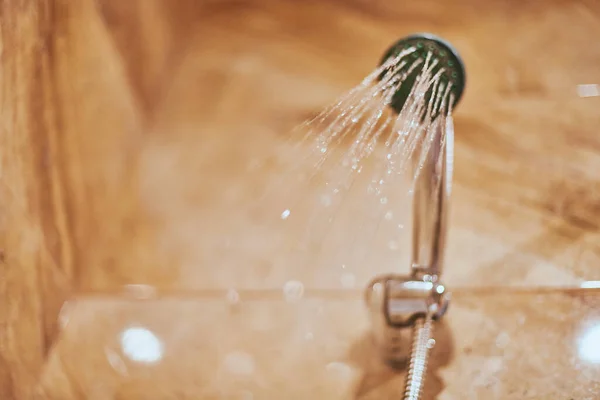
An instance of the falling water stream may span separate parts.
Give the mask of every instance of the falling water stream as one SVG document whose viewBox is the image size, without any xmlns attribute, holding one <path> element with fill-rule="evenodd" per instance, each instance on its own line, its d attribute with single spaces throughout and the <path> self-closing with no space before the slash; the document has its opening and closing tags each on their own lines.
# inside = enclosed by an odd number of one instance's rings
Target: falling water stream
<svg viewBox="0 0 600 400">
<path fill-rule="evenodd" d="M 269 204 L 277 204 L 264 223 L 277 224 L 283 235 L 288 237 L 286 248 L 282 250 L 280 259 L 274 261 L 274 269 L 296 271 L 306 264 L 334 272 L 341 270 L 340 283 L 343 288 L 351 288 L 357 281 L 364 281 L 368 276 L 356 276 L 373 262 L 373 254 L 388 253 L 391 264 L 377 267 L 388 272 L 397 272 L 406 253 L 401 248 L 407 243 L 402 238 L 406 231 L 405 226 L 409 224 L 411 198 L 416 181 L 432 146 L 444 146 L 445 131 L 452 129 L 451 108 L 453 94 L 451 84 L 444 85 L 440 77 L 444 71 L 434 56 L 414 57 L 416 49 L 411 47 L 390 58 L 365 78 L 362 82 L 316 116 L 297 127 L 280 152 L 281 160 L 295 160 L 284 166 L 258 199 L 259 203 L 269 198 Z M 394 95 L 401 87 L 410 94 L 399 113 L 389 107 Z M 407 77 L 419 70 L 417 81 L 408 81 Z"/>
</svg>

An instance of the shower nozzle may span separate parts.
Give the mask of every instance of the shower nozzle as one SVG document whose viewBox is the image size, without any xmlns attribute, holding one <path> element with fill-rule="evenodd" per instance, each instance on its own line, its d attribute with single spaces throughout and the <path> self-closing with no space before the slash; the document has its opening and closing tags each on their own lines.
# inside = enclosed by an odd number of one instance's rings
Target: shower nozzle
<svg viewBox="0 0 600 400">
<path fill-rule="evenodd" d="M 444 69 L 440 77 L 440 83 L 443 83 L 447 88 L 448 83 L 452 85 L 450 92 L 453 94 L 453 107 L 457 105 L 461 98 L 464 90 L 466 79 L 466 75 L 463 61 L 456 50 L 447 42 L 436 36 L 428 33 L 412 34 L 399 40 L 389 48 L 382 59 L 381 65 L 390 58 L 398 56 L 403 50 L 414 49 L 414 51 L 408 56 L 411 60 L 426 59 L 427 55 L 431 52 L 431 60 L 437 59 L 438 63 L 432 71 L 433 74 L 438 73 L 440 69 Z M 422 69 L 416 68 L 410 72 L 391 100 L 391 106 L 398 114 L 402 109 L 419 74 Z M 408 73 L 412 62 L 408 62 L 405 67 L 395 72 L 399 74 L 404 74 Z M 427 98 L 431 96 L 431 88 L 426 94 Z"/>
</svg>

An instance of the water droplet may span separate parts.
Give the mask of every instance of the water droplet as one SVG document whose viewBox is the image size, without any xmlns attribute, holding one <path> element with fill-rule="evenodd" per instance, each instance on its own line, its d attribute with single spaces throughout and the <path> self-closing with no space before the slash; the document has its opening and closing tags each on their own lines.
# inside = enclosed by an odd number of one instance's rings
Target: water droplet
<svg viewBox="0 0 600 400">
<path fill-rule="evenodd" d="M 323 146 L 325 147 L 321 147 L 320 150 L 321 153 L 326 153 L 327 151 L 327 147 Z"/>
<path fill-rule="evenodd" d="M 67 326 L 69 322 L 70 318 L 70 313 L 73 309 L 73 304 L 67 301 L 62 306 L 59 312 L 58 319 L 59 324 L 61 328 L 61 329 L 65 329 Z"/>
<path fill-rule="evenodd" d="M 226 297 L 226 301 L 231 305 L 235 305 L 239 303 L 240 301 L 240 296 L 238 292 L 234 289 L 229 289 L 227 292 Z"/>
<path fill-rule="evenodd" d="M 383 197 L 380 199 L 380 203 L 383 204 L 387 204 L 388 200 L 387 197 Z"/>
<path fill-rule="evenodd" d="M 428 349 L 432 349 L 435 345 L 436 343 L 435 339 L 431 338 L 432 339 L 429 339 L 427 343 L 427 347 Z"/>
<path fill-rule="evenodd" d="M 283 291 L 284 295 L 286 301 L 290 302 L 294 302 L 300 300 L 303 296 L 304 290 L 304 286 L 302 282 L 293 280 L 285 283 L 283 287 Z"/>
<path fill-rule="evenodd" d="M 283 211 L 281 215 L 281 219 L 284 220 L 288 218 L 290 216 L 291 212 L 289 209 L 287 209 Z"/>
<path fill-rule="evenodd" d="M 352 123 L 356 123 L 360 120 L 356 117 L 354 117 L 351 119 Z"/>
<path fill-rule="evenodd" d="M 510 340 L 510 336 L 505 332 L 501 332 L 496 338 L 495 342 L 496 346 L 497 347 L 502 349 L 506 347 L 509 344 Z"/>
<path fill-rule="evenodd" d="M 125 363 L 118 353 L 112 349 L 106 347 L 104 348 L 106 357 L 110 365 L 119 375 L 124 376 L 128 376 L 128 371 L 127 367 Z"/>
<path fill-rule="evenodd" d="M 253 358 L 250 354 L 243 352 L 234 352 L 227 354 L 223 362 L 224 368 L 229 372 L 236 375 L 252 375 L 255 370 L 255 363 Z"/>
<path fill-rule="evenodd" d="M 355 275 L 351 273 L 348 272 L 341 275 L 341 284 L 343 288 L 349 289 L 355 287 L 356 279 Z"/>
<path fill-rule="evenodd" d="M 386 157 L 389 161 L 392 157 L 392 154 L 390 153 L 388 153 Z"/>
<path fill-rule="evenodd" d="M 393 213 L 390 211 L 389 211 L 385 214 L 384 218 L 389 221 L 390 219 L 391 221 L 393 217 Z"/>
</svg>

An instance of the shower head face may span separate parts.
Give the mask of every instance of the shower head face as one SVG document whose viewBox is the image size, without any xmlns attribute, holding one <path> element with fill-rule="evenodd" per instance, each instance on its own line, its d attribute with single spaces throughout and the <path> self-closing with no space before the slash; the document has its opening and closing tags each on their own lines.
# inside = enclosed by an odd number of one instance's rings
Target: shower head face
<svg viewBox="0 0 600 400">
<path fill-rule="evenodd" d="M 449 92 L 453 94 L 453 108 L 457 105 L 461 98 L 464 90 L 466 79 L 464 64 L 461 58 L 455 49 L 448 43 L 435 35 L 423 33 L 424 34 L 414 34 L 399 40 L 387 50 L 382 60 L 380 65 L 392 57 L 398 56 L 402 51 L 413 47 L 416 50 L 407 56 L 408 62 L 406 66 L 396 73 L 403 74 L 407 72 L 413 62 L 419 59 L 426 60 L 428 53 L 431 53 L 431 61 L 438 59 L 438 64 L 432 69 L 432 75 L 438 73 L 440 69 L 444 69 L 440 77 L 440 83 L 443 83 L 445 88 L 449 83 L 453 84 Z M 410 94 L 412 88 L 422 68 L 415 68 L 406 78 L 393 97 L 390 106 L 399 114 Z M 427 101 L 433 92 L 430 88 L 426 94 Z"/>
</svg>

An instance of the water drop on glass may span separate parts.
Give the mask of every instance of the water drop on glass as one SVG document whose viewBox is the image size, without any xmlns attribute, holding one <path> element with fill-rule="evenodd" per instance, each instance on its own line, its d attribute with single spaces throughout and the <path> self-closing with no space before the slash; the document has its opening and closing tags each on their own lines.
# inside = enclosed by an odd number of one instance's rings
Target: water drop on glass
<svg viewBox="0 0 600 400">
<path fill-rule="evenodd" d="M 302 282 L 293 280 L 285 283 L 283 287 L 283 293 L 286 301 L 290 302 L 294 302 L 300 300 L 303 296 L 304 290 L 304 286 Z"/>
<path fill-rule="evenodd" d="M 389 221 L 390 219 L 391 221 L 393 217 L 393 213 L 390 211 L 389 211 L 385 214 L 384 218 Z"/>
<path fill-rule="evenodd" d="M 227 292 L 226 297 L 226 301 L 231 305 L 235 305 L 239 303 L 240 301 L 240 296 L 238 292 L 234 289 L 229 289 Z"/>
<path fill-rule="evenodd" d="M 510 342 L 510 336 L 505 332 L 501 332 L 496 338 L 495 343 L 497 348 L 503 349 L 507 347 Z"/>
<path fill-rule="evenodd" d="M 387 204 L 388 200 L 387 197 L 383 197 L 380 199 L 380 203 L 383 204 Z"/>
<path fill-rule="evenodd" d="M 113 370 L 123 377 L 128 377 L 128 370 L 126 364 L 116 351 L 105 346 L 105 354 L 108 361 Z"/>
<path fill-rule="evenodd" d="M 289 209 L 287 209 L 283 211 L 281 215 L 281 219 L 284 220 L 288 218 L 291 212 Z"/>
</svg>

